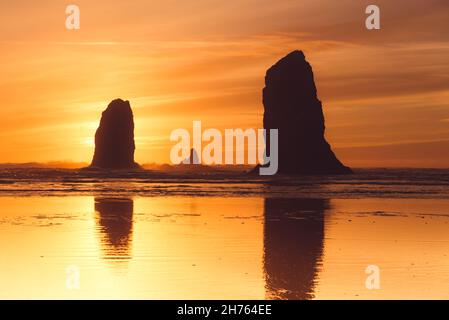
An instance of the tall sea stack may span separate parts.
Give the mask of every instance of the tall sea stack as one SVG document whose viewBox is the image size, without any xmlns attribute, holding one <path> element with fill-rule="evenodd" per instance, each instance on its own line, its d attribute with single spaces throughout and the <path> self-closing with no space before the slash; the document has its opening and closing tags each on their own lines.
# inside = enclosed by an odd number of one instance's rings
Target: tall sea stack
<svg viewBox="0 0 449 320">
<path fill-rule="evenodd" d="M 125 101 L 120 99 L 116 99 L 111 102 L 103 113 L 101 118 L 100 123 L 95 135 L 95 151 L 92 162 L 91 167 L 110 169 L 135 169 L 140 167 L 134 160 L 135 143 L 134 140 L 134 123 L 132 110 L 129 101 Z"/>
<path fill-rule="evenodd" d="M 264 129 L 279 129 L 279 145 L 278 156 L 279 162 L 278 173 L 283 174 L 343 174 L 352 173 L 351 169 L 343 165 L 336 157 L 324 136 L 325 127 L 321 101 L 317 97 L 317 92 L 311 66 L 306 60 L 302 51 L 293 51 L 279 61 L 267 71 L 265 79 L 265 87 L 263 91 L 264 117 Z M 267 150 L 269 150 L 269 137 L 267 133 Z"/>
</svg>

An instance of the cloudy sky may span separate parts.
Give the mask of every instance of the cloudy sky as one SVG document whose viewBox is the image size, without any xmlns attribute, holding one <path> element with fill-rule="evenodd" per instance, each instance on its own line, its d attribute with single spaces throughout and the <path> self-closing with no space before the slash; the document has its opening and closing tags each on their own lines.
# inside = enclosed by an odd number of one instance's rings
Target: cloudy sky
<svg viewBox="0 0 449 320">
<path fill-rule="evenodd" d="M 314 71 L 319 97 L 323 103 L 327 128 L 326 135 L 343 162 L 355 166 L 418 166 L 449 167 L 449 8 L 448 0 L 377 0 L 373 1 L 325 0 L 187 0 L 73 1 L 81 9 L 81 30 L 68 31 L 65 27 L 67 1 L 52 0 L 30 1 L 0 2 L 0 96 L 2 100 L 0 111 L 0 162 L 90 161 L 93 153 L 93 137 L 102 111 L 114 97 L 129 100 L 134 110 L 136 126 L 136 160 L 141 163 L 168 162 L 172 144 L 169 140 L 170 131 L 177 128 L 191 128 L 193 120 L 201 120 L 204 127 L 227 128 L 261 128 L 263 109 L 261 99 L 265 70 L 293 49 L 303 50 Z M 369 31 L 365 28 L 365 6 L 375 3 L 381 8 L 381 30 Z"/>
</svg>

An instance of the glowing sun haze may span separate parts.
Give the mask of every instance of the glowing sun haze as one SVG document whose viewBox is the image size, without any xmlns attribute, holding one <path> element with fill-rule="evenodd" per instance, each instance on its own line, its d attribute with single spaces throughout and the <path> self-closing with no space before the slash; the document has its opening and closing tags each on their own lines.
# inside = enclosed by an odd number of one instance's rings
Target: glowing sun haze
<svg viewBox="0 0 449 320">
<path fill-rule="evenodd" d="M 266 69 L 295 48 L 303 50 L 314 71 L 319 97 L 323 103 L 327 127 L 326 135 L 344 164 L 358 166 L 422 166 L 449 167 L 449 1 L 421 0 L 375 1 L 381 10 L 381 31 L 368 31 L 365 27 L 365 9 L 372 1 L 297 0 L 293 1 L 256 0 L 134 1 L 75 1 L 81 12 L 81 30 L 69 32 L 65 27 L 65 1 L 17 1 L 0 2 L 0 94 L 2 101 L 0 112 L 0 162 L 90 161 L 93 154 L 93 137 L 102 112 L 110 101 L 116 98 L 129 100 L 134 111 L 136 130 L 136 162 L 168 162 L 172 144 L 168 137 L 174 128 L 191 128 L 193 120 L 202 120 L 203 126 L 219 128 L 262 128 L 263 108 L 261 94 Z"/>
</svg>

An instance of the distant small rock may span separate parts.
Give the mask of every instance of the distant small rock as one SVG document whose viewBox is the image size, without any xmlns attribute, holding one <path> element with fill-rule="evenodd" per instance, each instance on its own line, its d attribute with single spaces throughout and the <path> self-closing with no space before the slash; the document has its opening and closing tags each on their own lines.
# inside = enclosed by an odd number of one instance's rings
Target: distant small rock
<svg viewBox="0 0 449 320">
<path fill-rule="evenodd" d="M 196 164 L 196 165 L 200 164 L 198 155 L 197 151 L 193 148 L 191 148 L 190 151 L 189 157 L 183 161 L 182 160 L 181 165 L 185 165 Z"/>
</svg>

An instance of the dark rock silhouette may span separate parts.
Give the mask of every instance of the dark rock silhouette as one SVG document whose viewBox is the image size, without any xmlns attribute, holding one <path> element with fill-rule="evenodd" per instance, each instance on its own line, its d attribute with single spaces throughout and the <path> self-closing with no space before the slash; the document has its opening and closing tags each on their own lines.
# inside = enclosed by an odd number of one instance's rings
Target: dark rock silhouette
<svg viewBox="0 0 449 320">
<path fill-rule="evenodd" d="M 325 199 L 277 198 L 266 198 L 264 202 L 264 267 L 266 282 L 266 299 L 282 299 L 301 300 L 314 298 L 314 292 L 317 280 L 316 278 L 322 262 L 325 228 L 324 228 L 326 212 L 330 209 L 329 201 Z"/>
<path fill-rule="evenodd" d="M 278 152 L 279 160 L 278 174 L 341 174 L 352 173 L 351 169 L 343 165 L 336 157 L 324 136 L 325 127 L 321 101 L 317 97 L 317 90 L 315 86 L 312 68 L 306 60 L 302 51 L 293 51 L 279 61 L 267 71 L 265 79 L 266 86 L 263 91 L 264 117 L 264 129 L 279 129 L 279 148 Z M 267 133 L 267 151 L 270 145 L 269 137 Z"/>
<path fill-rule="evenodd" d="M 180 163 L 183 165 L 187 165 L 194 164 L 198 165 L 199 164 L 199 160 L 197 151 L 193 148 L 191 148 L 190 151 L 189 157 L 182 162 Z"/>
<path fill-rule="evenodd" d="M 129 101 L 124 101 L 120 99 L 116 99 L 111 102 L 102 114 L 101 121 L 95 135 L 95 151 L 92 162 L 91 167 L 95 167 L 109 169 L 135 169 L 140 167 L 134 160 L 135 143 L 134 142 L 134 123 L 132 110 Z"/>
<path fill-rule="evenodd" d="M 176 165 L 172 168 L 175 171 L 182 172 L 190 174 L 210 174 L 214 172 L 218 172 L 220 171 L 211 166 L 205 165 L 198 163 L 199 161 L 199 156 L 197 150 L 191 147 L 190 151 L 189 156 L 183 160 L 180 164 Z"/>
</svg>

